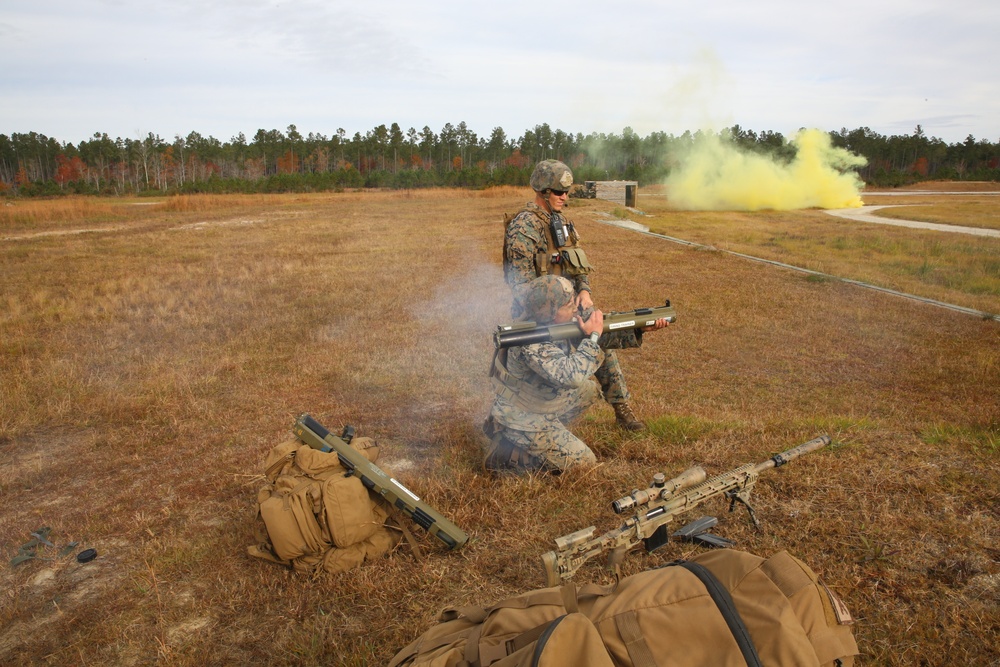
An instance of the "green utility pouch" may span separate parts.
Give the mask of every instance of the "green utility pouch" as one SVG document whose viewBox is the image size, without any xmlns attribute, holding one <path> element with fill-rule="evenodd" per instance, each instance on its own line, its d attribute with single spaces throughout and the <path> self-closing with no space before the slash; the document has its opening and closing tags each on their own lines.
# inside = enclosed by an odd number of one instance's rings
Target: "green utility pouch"
<svg viewBox="0 0 1000 667">
<path fill-rule="evenodd" d="M 583 249 L 576 247 L 564 248 L 560 251 L 560 259 L 563 266 L 563 274 L 570 276 L 588 275 L 593 269 L 592 265 L 589 262 Z"/>
</svg>

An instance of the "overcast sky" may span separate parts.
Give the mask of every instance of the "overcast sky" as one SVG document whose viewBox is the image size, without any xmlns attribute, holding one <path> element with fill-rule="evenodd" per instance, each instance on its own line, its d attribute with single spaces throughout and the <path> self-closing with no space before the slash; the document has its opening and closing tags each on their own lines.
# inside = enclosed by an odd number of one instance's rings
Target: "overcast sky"
<svg viewBox="0 0 1000 667">
<path fill-rule="evenodd" d="M 911 134 L 919 123 L 926 134 L 955 144 L 968 136 L 1000 142 L 1000 3 L 995 0 L 842 0 L 835 2 L 764 0 L 577 2 L 366 0 L 168 0 L 0 0 L 0 134 L 35 131 L 63 142 L 80 142 L 98 132 L 139 139 L 151 132 L 169 141 L 194 131 L 226 142 L 241 132 L 251 139 L 258 129 L 285 131 L 293 123 L 302 134 L 364 133 L 381 124 L 433 129 L 463 121 L 482 137 L 499 125 L 513 139 L 542 122 L 571 133 L 619 133 L 628 125 L 641 135 L 740 126 L 792 135 L 801 127 L 835 130 L 866 126 L 882 134 Z"/>
</svg>

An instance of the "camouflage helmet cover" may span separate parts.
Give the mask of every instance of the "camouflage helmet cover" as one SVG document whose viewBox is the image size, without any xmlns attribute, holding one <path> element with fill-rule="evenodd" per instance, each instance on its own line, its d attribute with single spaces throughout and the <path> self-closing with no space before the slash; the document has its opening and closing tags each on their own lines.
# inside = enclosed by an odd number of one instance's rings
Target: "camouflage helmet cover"
<svg viewBox="0 0 1000 667">
<path fill-rule="evenodd" d="M 569 303 L 576 295 L 574 285 L 566 278 L 549 274 L 535 279 L 529 283 L 525 299 L 525 310 L 528 316 L 537 324 L 549 324 L 555 319 L 558 310 Z"/>
<path fill-rule="evenodd" d="M 548 189 L 567 190 L 573 185 L 573 174 L 569 167 L 561 161 L 549 159 L 538 163 L 535 168 L 530 178 L 530 185 L 534 191 L 541 192 Z"/>
</svg>

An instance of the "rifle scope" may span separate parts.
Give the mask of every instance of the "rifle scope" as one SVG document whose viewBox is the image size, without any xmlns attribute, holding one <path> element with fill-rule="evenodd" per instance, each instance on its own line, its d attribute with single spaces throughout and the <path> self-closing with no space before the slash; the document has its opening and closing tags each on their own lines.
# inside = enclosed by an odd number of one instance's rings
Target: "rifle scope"
<svg viewBox="0 0 1000 667">
<path fill-rule="evenodd" d="M 668 481 L 664 481 L 665 476 L 662 472 L 656 474 L 649 489 L 643 490 L 634 490 L 630 495 L 620 498 L 612 503 L 612 509 L 617 514 L 621 514 L 639 506 L 643 506 L 654 500 L 667 498 L 678 491 L 704 482 L 707 478 L 707 472 L 700 466 L 694 466 L 685 471 L 680 475 Z"/>
</svg>

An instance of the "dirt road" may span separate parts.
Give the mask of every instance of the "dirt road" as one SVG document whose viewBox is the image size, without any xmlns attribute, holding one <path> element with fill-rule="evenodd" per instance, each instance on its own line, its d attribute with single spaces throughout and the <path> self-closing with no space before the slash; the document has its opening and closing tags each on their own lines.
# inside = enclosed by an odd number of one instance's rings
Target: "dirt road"
<svg viewBox="0 0 1000 667">
<path fill-rule="evenodd" d="M 863 206 L 858 208 L 836 209 L 829 209 L 825 211 L 832 215 L 857 221 L 939 231 L 946 232 L 961 233 L 1000 238 L 1000 230 L 954 225 L 932 223 L 910 220 L 888 218 L 872 215 L 874 211 L 891 206 L 885 205 L 876 205 L 874 206 Z"/>
</svg>

